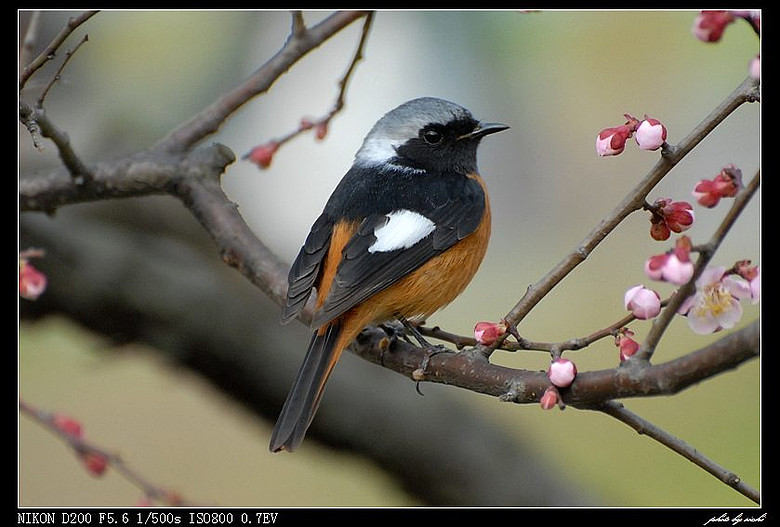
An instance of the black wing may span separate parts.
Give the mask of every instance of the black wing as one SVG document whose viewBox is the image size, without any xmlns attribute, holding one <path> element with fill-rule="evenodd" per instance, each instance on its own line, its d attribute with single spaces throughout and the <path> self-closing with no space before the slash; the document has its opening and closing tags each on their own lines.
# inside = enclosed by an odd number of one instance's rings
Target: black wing
<svg viewBox="0 0 780 527">
<path fill-rule="evenodd" d="M 456 195 L 432 209 L 415 211 L 425 216 L 433 222 L 435 227 L 431 233 L 410 247 L 384 252 L 369 252 L 369 248 L 376 241 L 375 230 L 388 222 L 386 214 L 370 214 L 362 223 L 353 237 L 344 248 L 341 261 L 328 295 L 323 304 L 314 317 L 312 325 L 317 327 L 341 315 L 356 305 L 399 280 L 435 256 L 443 252 L 475 230 L 482 220 L 485 209 L 485 197 L 481 187 L 476 181 L 470 180 L 469 192 Z"/>
<path fill-rule="evenodd" d="M 291 268 L 288 278 L 288 289 L 286 302 L 282 314 L 282 322 L 286 323 L 295 318 L 305 306 L 319 273 L 321 263 L 328 251 L 330 244 L 333 224 L 329 217 L 323 213 L 315 222 L 305 242 Z"/>
</svg>

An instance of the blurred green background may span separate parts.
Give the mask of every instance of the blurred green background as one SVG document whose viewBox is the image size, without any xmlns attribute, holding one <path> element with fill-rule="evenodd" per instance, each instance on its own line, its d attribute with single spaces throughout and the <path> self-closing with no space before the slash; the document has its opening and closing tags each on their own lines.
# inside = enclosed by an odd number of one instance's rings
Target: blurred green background
<svg viewBox="0 0 780 527">
<path fill-rule="evenodd" d="M 759 40 L 744 21 L 732 25 L 718 44 L 704 44 L 690 35 L 695 11 L 479 11 L 457 12 L 394 11 L 377 13 L 363 58 L 350 82 L 345 106 L 322 143 L 304 135 L 283 147 L 266 172 L 239 160 L 223 175 L 223 186 L 259 237 L 290 262 L 333 187 L 348 168 L 366 132 L 383 113 L 409 99 L 430 94 L 466 105 L 481 120 L 507 122 L 512 130 L 484 141 L 479 163 L 491 194 L 495 231 L 484 265 L 464 295 L 429 322 L 466 335 L 477 320 L 498 320 L 622 198 L 658 159 L 658 152 L 642 152 L 630 145 L 620 157 L 598 158 L 594 145 L 599 129 L 624 123 L 623 113 L 662 119 L 672 144 L 682 138 L 745 78 L 749 60 L 759 52 Z M 295 455 L 273 456 L 266 452 L 271 423 L 261 422 L 193 374 L 167 367 L 151 350 L 128 345 L 125 353 L 101 353 L 108 343 L 61 318 L 19 324 L 19 396 L 37 406 L 73 415 L 84 423 L 88 437 L 120 452 L 138 472 L 201 503 L 228 506 L 406 506 L 420 503 L 369 462 L 308 443 Z M 282 45 L 290 28 L 289 12 L 141 12 L 104 11 L 83 26 L 89 37 L 48 99 L 49 115 L 66 129 L 84 159 L 97 160 L 146 147 L 252 72 Z M 751 502 L 682 458 L 606 416 L 574 410 L 543 412 L 536 405 L 520 406 L 465 392 L 457 395 L 511 433 L 531 442 L 554 466 L 602 498 L 605 506 L 752 506 Z M 625 401 L 630 409 L 689 443 L 757 488 L 761 483 L 760 362 L 753 361 L 674 396 Z M 627 287 L 646 280 L 641 269 L 646 258 L 672 246 L 649 239 L 647 214 L 635 214 L 523 321 L 520 333 L 533 340 L 560 341 L 590 333 L 623 316 L 622 295 Z M 232 119 L 213 137 L 241 156 L 256 145 L 295 129 L 301 117 L 322 116 L 329 108 L 360 36 L 359 21 L 310 54 Z M 19 504 L 23 506 L 132 506 L 141 494 L 113 471 L 100 479 L 89 476 L 63 444 L 23 416 L 19 421 Z M 674 169 L 650 196 L 692 201 L 690 191 L 699 179 L 713 177 L 723 165 L 734 163 L 750 178 L 760 166 L 760 104 L 742 106 Z M 760 265 L 760 198 L 756 196 L 712 262 L 726 267 L 745 257 Z M 696 336 L 682 318 L 673 323 L 654 360 L 670 360 L 717 338 Z M 570 356 L 582 371 L 616 366 L 617 351 L 608 339 Z M 709 211 L 696 206 L 696 224 L 688 233 L 695 243 L 707 240 L 727 209 L 727 204 Z M 58 165 L 54 147 L 36 153 L 20 128 L 20 169 Z M 496 353 L 494 361 L 517 368 L 544 369 L 550 358 L 540 353 Z M 56 12 L 46 23 L 56 32 L 71 12 Z M 747 306 L 739 328 L 759 317 L 759 306 Z M 636 323 L 631 325 L 640 340 L 649 325 Z M 323 12 L 306 13 L 309 25 L 327 15 Z M 673 289 L 654 284 L 663 297 Z"/>
</svg>

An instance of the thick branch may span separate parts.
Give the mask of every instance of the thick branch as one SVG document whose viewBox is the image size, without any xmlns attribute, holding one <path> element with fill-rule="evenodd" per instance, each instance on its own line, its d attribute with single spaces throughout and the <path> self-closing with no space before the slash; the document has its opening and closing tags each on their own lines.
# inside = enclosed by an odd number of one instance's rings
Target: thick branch
<svg viewBox="0 0 780 527">
<path fill-rule="evenodd" d="M 19 182 L 19 207 L 21 212 L 30 211 L 52 212 L 62 205 L 106 199 L 162 194 L 169 192 L 172 182 L 182 178 L 215 177 L 220 175 L 236 157 L 226 146 L 214 144 L 181 154 L 158 152 L 142 152 L 117 160 L 99 163 L 89 168 L 93 178 L 83 182 L 76 180 L 63 171 L 56 171 L 40 176 L 22 178 Z"/>
<path fill-rule="evenodd" d="M 733 332 L 714 343 L 677 359 L 656 365 L 638 361 L 631 361 L 612 369 L 580 373 L 569 388 L 561 391 L 564 403 L 587 407 L 613 399 L 673 394 L 759 356 L 759 324 L 757 320 L 743 329 Z M 538 402 L 543 392 L 550 384 L 545 372 L 514 369 L 490 363 L 482 353 L 471 348 L 457 353 L 441 353 L 430 357 L 423 380 L 456 386 L 519 403 Z M 426 351 L 399 340 L 388 350 L 384 331 L 377 329 L 367 329 L 352 348 L 361 357 L 409 377 L 419 378 L 419 369 L 426 357 Z"/>
</svg>

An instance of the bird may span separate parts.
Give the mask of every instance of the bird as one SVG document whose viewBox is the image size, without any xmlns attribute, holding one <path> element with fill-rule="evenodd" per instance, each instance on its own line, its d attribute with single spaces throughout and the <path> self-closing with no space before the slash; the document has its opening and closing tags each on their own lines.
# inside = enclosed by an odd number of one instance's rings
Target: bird
<svg viewBox="0 0 780 527">
<path fill-rule="evenodd" d="M 297 318 L 316 289 L 315 308 L 311 324 L 314 330 L 304 359 L 271 434 L 270 451 L 292 451 L 299 447 L 322 399 L 327 381 L 342 353 L 366 326 L 398 320 L 411 330 L 410 320 L 425 319 L 454 300 L 470 283 L 485 255 L 491 230 L 491 215 L 487 189 L 477 169 L 477 149 L 483 137 L 510 128 L 504 123 L 481 123 L 464 106 L 436 97 L 421 97 L 406 102 L 384 114 L 368 132 L 351 166 L 335 188 L 312 227 L 289 271 L 287 296 L 282 311 L 282 324 Z"/>
</svg>

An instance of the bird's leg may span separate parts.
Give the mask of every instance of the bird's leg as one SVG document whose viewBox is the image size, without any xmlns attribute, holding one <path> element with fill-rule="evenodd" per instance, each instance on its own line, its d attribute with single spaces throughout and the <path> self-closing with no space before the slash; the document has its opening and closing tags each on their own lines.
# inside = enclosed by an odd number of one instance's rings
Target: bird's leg
<svg viewBox="0 0 780 527">
<path fill-rule="evenodd" d="M 415 325 L 402 316 L 400 315 L 396 315 L 399 321 L 414 338 L 426 352 L 426 354 L 419 369 L 424 374 L 431 358 L 437 354 L 449 352 L 449 349 L 442 345 L 435 345 L 428 342 L 421 334 Z"/>
</svg>

